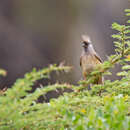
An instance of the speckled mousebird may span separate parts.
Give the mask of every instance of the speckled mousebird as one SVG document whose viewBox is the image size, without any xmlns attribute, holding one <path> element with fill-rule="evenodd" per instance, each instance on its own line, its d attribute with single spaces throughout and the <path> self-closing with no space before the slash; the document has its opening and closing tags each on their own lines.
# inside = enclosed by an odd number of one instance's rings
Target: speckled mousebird
<svg viewBox="0 0 130 130">
<path fill-rule="evenodd" d="M 80 59 L 80 64 L 82 71 L 82 72 L 84 79 L 87 79 L 87 75 L 88 75 L 95 69 L 98 64 L 102 64 L 103 61 L 102 60 L 99 55 L 98 55 L 94 49 L 94 48 L 91 41 L 89 37 L 85 35 L 82 35 L 82 41 L 83 39 L 82 44 L 83 49 Z M 97 81 L 96 80 L 94 84 L 103 84 L 103 77 L 102 76 L 100 77 L 99 78 Z"/>
</svg>

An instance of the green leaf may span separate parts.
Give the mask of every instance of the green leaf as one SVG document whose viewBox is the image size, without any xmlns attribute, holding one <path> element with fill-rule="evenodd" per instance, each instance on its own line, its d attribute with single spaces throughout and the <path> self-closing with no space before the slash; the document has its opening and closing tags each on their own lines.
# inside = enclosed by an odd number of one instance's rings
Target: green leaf
<svg viewBox="0 0 130 130">
<path fill-rule="evenodd" d="M 130 12 L 130 9 L 126 9 L 123 11 L 127 12 Z"/>
<path fill-rule="evenodd" d="M 112 75 L 112 73 L 108 71 L 106 73 L 105 71 L 103 75 Z"/>
<path fill-rule="evenodd" d="M 130 59 L 128 58 L 124 59 L 126 62 L 130 62 Z"/>
<path fill-rule="evenodd" d="M 84 129 L 83 125 L 78 125 L 80 126 L 77 126 L 75 130 L 84 130 Z"/>
<path fill-rule="evenodd" d="M 130 36 L 125 36 L 124 39 L 130 39 Z"/>
<path fill-rule="evenodd" d="M 130 30 L 123 31 L 125 32 L 123 33 L 127 34 L 130 33 Z"/>
<path fill-rule="evenodd" d="M 126 41 L 125 42 L 129 47 L 130 45 L 130 40 L 128 40 Z"/>
<path fill-rule="evenodd" d="M 126 76 L 127 74 L 127 72 L 125 71 L 121 72 L 119 72 L 118 71 L 117 76 Z"/>
<path fill-rule="evenodd" d="M 130 13 L 126 13 L 126 16 L 130 16 Z"/>
<path fill-rule="evenodd" d="M 124 70 L 130 69 L 130 65 L 126 65 L 121 68 Z"/>
<path fill-rule="evenodd" d="M 126 25 L 128 26 L 125 26 L 126 31 L 128 29 L 130 29 L 130 26 Z"/>
<path fill-rule="evenodd" d="M 130 20 L 128 20 L 127 23 L 130 23 Z"/>
<path fill-rule="evenodd" d="M 112 24 L 112 29 L 119 31 L 123 31 L 122 30 L 124 27 L 124 25 L 121 25 L 115 22 L 115 23 Z"/>
<path fill-rule="evenodd" d="M 5 76 L 7 75 L 7 73 L 4 69 L 0 69 L 0 75 Z"/>
<path fill-rule="evenodd" d="M 113 33 L 112 38 L 121 40 L 122 37 L 118 34 L 114 34 Z"/>
</svg>

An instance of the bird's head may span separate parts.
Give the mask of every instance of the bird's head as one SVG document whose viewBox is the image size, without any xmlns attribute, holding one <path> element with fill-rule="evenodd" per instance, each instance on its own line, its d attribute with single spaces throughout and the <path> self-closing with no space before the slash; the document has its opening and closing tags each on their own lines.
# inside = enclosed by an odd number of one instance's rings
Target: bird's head
<svg viewBox="0 0 130 130">
<path fill-rule="evenodd" d="M 89 37 L 90 36 L 84 35 L 82 35 L 82 41 L 83 39 L 82 43 L 81 43 L 84 48 L 88 48 L 88 47 L 91 43 L 91 41 Z"/>
</svg>

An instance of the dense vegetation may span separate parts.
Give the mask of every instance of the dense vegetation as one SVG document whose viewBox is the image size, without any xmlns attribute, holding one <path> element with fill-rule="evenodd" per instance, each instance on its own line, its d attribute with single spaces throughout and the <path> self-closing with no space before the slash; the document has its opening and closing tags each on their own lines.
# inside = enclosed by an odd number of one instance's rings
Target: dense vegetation
<svg viewBox="0 0 130 130">
<path fill-rule="evenodd" d="M 36 81 L 44 78 L 48 78 L 50 73 L 54 71 L 58 72 L 63 71 L 67 72 L 71 70 L 71 67 L 62 65 L 52 65 L 48 67 L 37 71 L 35 68 L 32 72 L 25 74 L 24 78 L 17 80 L 11 88 L 5 91 L 4 90 L 0 92 L 0 130 L 12 130 L 10 129 L 18 130 L 30 130 L 32 129 L 37 130 L 41 129 L 54 130 L 62 130 L 66 129 L 71 130 L 86 130 L 84 129 L 95 130 L 100 129 L 107 130 L 129 130 L 130 128 L 130 64 L 129 66 L 130 58 L 130 35 L 130 20 L 127 20 L 127 22 L 124 26 L 117 23 L 112 23 L 112 29 L 116 30 L 118 34 L 111 35 L 114 39 L 115 50 L 115 54 L 108 57 L 108 60 L 103 63 L 102 65 L 98 66 L 96 70 L 90 74 L 85 81 L 80 81 L 77 86 L 70 84 L 58 84 L 58 83 L 38 88 L 32 93 L 28 93 Z M 117 73 L 117 77 L 118 75 L 122 79 L 113 81 L 107 80 L 105 81 L 104 85 L 93 85 L 91 90 L 86 89 L 88 85 L 93 83 L 100 75 L 113 75 L 109 70 L 117 64 L 120 64 L 122 67 L 122 71 Z M 52 98 L 49 102 L 39 103 L 38 104 L 37 100 L 39 96 L 44 95 L 53 90 L 57 91 L 61 90 L 65 93 L 56 99 Z M 130 8 L 125 10 L 127 16 L 130 16 Z M 63 91 L 70 88 L 73 92 L 67 93 Z M 0 74 L 7 74 L 2 70 L 0 70 Z"/>
</svg>

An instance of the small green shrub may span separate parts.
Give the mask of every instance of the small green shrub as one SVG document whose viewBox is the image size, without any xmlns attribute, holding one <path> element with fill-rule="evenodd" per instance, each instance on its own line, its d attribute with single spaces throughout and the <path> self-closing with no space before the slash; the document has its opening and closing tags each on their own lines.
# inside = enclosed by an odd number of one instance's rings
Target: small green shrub
<svg viewBox="0 0 130 130">
<path fill-rule="evenodd" d="M 86 81 L 79 81 L 79 85 L 75 86 L 67 83 L 63 84 L 58 84 L 58 83 L 38 88 L 32 93 L 28 93 L 36 81 L 44 78 L 48 78 L 50 73 L 53 71 L 59 72 L 60 71 L 70 71 L 72 67 L 60 65 L 60 66 L 55 65 L 51 65 L 50 67 L 42 69 L 38 71 L 35 68 L 32 72 L 25 74 L 24 78 L 19 79 L 15 82 L 13 86 L 6 91 L 0 91 L 0 130 L 41 130 L 39 129 L 46 130 L 83 130 L 129 130 L 130 128 L 130 64 L 129 66 L 130 59 L 130 35 L 130 27 L 129 25 L 130 21 L 129 19 L 125 25 L 121 25 L 117 23 L 112 23 L 112 29 L 116 30 L 118 33 L 111 36 L 115 39 L 114 44 L 116 48 L 115 50 L 115 54 L 108 57 L 108 60 L 103 63 L 102 65 L 98 66 L 96 70 L 90 74 Z M 91 90 L 88 91 L 87 86 L 95 80 L 98 76 L 103 75 L 109 75 L 113 74 L 108 70 L 115 66 L 116 63 L 122 65 L 122 71 L 117 73 L 117 76 L 121 76 L 121 79 L 113 81 L 107 80 L 105 81 L 104 85 L 93 85 Z M 54 90 L 59 92 L 59 89 L 63 90 L 70 89 L 74 92 L 69 93 L 65 93 L 56 99 L 52 98 L 49 102 L 39 103 L 38 104 L 37 100 L 41 95 L 45 95 L 49 92 Z M 130 9 L 125 10 L 127 16 L 130 16 Z M 5 71 L 0 71 L 0 74 L 5 74 Z"/>
</svg>

